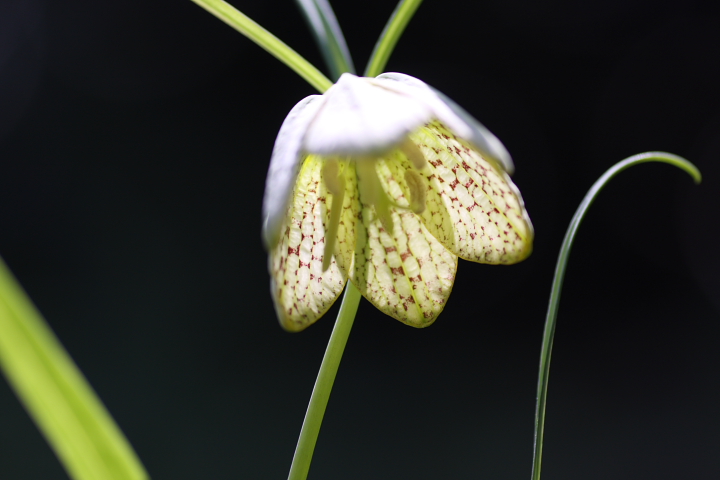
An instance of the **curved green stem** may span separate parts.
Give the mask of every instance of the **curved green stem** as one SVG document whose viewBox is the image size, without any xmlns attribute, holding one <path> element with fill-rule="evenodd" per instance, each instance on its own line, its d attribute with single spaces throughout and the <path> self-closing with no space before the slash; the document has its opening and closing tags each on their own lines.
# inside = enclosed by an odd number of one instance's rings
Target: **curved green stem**
<svg viewBox="0 0 720 480">
<path fill-rule="evenodd" d="M 380 36 L 371 55 L 370 60 L 364 74 L 367 77 L 374 77 L 382 73 L 392 52 L 404 30 L 417 9 L 423 0 L 401 0 L 398 4 Z"/>
<path fill-rule="evenodd" d="M 321 93 L 327 90 L 333 84 L 318 69 L 280 40 L 234 7 L 222 0 L 191 0 L 263 48 L 297 73 Z"/>
<path fill-rule="evenodd" d="M 577 231 L 588 209 L 604 186 L 617 174 L 634 165 L 649 162 L 662 162 L 676 166 L 691 175 L 696 183 L 700 183 L 701 175 L 699 171 L 692 163 L 681 157 L 665 152 L 648 152 L 632 156 L 616 164 L 600 177 L 590 189 L 581 203 L 571 221 L 560 250 L 552 286 L 542 343 L 538 381 L 534 439 L 535 439 L 532 475 L 532 480 L 540 480 L 545 418 L 550 363 L 553 341 L 556 325 L 556 320 L 562 286 L 570 251 Z"/>
<path fill-rule="evenodd" d="M 126 439 L 84 377 L 4 263 L 0 258 L 0 366 L 9 383 L 67 471 L 69 477 L 78 480 L 145 480 L 148 475 Z"/>
<path fill-rule="evenodd" d="M 339 313 L 328 344 L 312 394 L 293 459 L 288 480 L 304 480 L 307 476 L 324 414 L 336 375 L 354 320 L 361 297 L 360 293 L 352 283 L 348 280 Z"/>
</svg>

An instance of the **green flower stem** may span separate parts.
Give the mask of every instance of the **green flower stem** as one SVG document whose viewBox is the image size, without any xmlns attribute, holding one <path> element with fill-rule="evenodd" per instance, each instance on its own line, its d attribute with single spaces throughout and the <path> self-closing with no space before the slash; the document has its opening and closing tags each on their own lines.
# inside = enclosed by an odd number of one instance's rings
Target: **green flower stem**
<svg viewBox="0 0 720 480">
<path fill-rule="evenodd" d="M 665 152 L 647 152 L 629 157 L 610 168 L 590 189 L 581 203 L 571 221 L 560 250 L 552 286 L 542 343 L 539 371 L 534 435 L 535 441 L 532 475 L 532 480 L 539 480 L 541 475 L 542 453 L 549 372 L 552 348 L 561 291 L 570 251 L 578 229 L 588 209 L 604 186 L 617 174 L 634 165 L 649 162 L 659 162 L 671 164 L 683 170 L 693 177 L 695 183 L 700 183 L 701 175 L 699 171 L 693 164 L 681 157 Z"/>
<path fill-rule="evenodd" d="M 368 64 L 365 71 L 364 76 L 369 77 L 374 77 L 382 73 L 392 52 L 410 20 L 420 5 L 423 0 L 401 0 L 398 4 L 380 36 L 371 55 L 371 59 Z"/>
<path fill-rule="evenodd" d="M 324 414 L 336 375 L 355 317 L 361 296 L 359 290 L 348 280 L 339 313 L 328 344 L 312 394 L 288 476 L 288 480 L 306 480 Z"/>
<path fill-rule="evenodd" d="M 260 46 L 296 72 L 311 85 L 322 93 L 332 86 L 332 82 L 323 75 L 318 69 L 276 37 L 231 5 L 222 0 L 191 0 Z"/>
<path fill-rule="evenodd" d="M 77 480 L 141 480 L 149 477 L 126 439 L 88 383 L 4 263 L 0 259 L 0 365 L 8 381 L 64 466 L 69 476 Z"/>
</svg>

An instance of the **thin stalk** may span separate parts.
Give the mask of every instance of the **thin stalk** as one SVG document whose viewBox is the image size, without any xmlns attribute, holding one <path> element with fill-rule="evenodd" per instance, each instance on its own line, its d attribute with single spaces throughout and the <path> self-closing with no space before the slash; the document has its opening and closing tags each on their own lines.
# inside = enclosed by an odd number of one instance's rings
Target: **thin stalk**
<svg viewBox="0 0 720 480">
<path fill-rule="evenodd" d="M 1 259 L 0 260 L 0 366 L 9 383 L 65 468 L 69 477 L 78 480 L 143 480 L 149 477 L 127 440 L 89 384 Z"/>
<path fill-rule="evenodd" d="M 615 165 L 602 175 L 589 190 L 577 210 L 570 223 L 560 250 L 553 281 L 544 331 L 541 350 L 537 394 L 534 440 L 534 454 L 531 480 L 540 480 L 542 460 L 542 455 L 550 362 L 561 290 L 569 256 L 577 231 L 588 209 L 604 186 L 617 174 L 634 165 L 649 162 L 659 162 L 671 164 L 683 170 L 693 177 L 695 183 L 700 183 L 701 175 L 699 171 L 692 163 L 681 157 L 665 152 L 647 152 L 629 157 Z"/>
<path fill-rule="evenodd" d="M 422 2 L 422 0 L 401 0 L 398 4 L 380 36 L 371 55 L 371 58 L 365 70 L 364 76 L 369 77 L 374 77 L 382 73 L 392 52 L 410 20 Z"/>
<path fill-rule="evenodd" d="M 333 84 L 320 71 L 287 45 L 234 7 L 222 0 L 191 0 L 257 44 L 293 70 L 321 93 L 327 90 Z"/>
<path fill-rule="evenodd" d="M 331 74 L 333 80 L 337 80 L 341 74 L 346 72 L 355 73 L 353 62 L 342 31 L 328 0 L 296 0 L 303 12 Z"/>
<path fill-rule="evenodd" d="M 342 302 L 315 384 L 303 424 L 291 467 L 288 477 L 289 480 L 305 480 L 308 473 L 317 439 L 331 391 L 336 375 L 355 317 L 361 296 L 359 290 L 348 280 Z"/>
</svg>

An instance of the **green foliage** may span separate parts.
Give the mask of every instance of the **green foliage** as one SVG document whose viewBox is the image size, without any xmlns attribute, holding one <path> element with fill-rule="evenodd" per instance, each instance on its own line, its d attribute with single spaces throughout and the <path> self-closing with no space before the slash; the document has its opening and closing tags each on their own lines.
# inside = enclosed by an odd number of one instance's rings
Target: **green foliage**
<svg viewBox="0 0 720 480">
<path fill-rule="evenodd" d="M 598 179 L 590 189 L 579 206 L 571 221 L 561 247 L 556 266 L 551 292 L 542 343 L 538 382 L 534 439 L 535 443 L 532 480 L 540 480 L 544 430 L 550 362 L 560 296 L 570 252 L 578 229 L 590 206 L 594 201 L 599 193 L 611 179 L 624 170 L 632 166 L 649 162 L 658 162 L 667 163 L 682 169 L 690 175 L 696 183 L 700 183 L 701 175 L 698 169 L 691 163 L 685 159 L 676 155 L 664 152 L 646 152 L 629 157 L 613 166 Z"/>
<path fill-rule="evenodd" d="M 141 480 L 149 477 L 124 436 L 84 377 L 4 263 L 0 259 L 0 365 L 10 384 L 72 478 L 79 480 Z"/>
</svg>

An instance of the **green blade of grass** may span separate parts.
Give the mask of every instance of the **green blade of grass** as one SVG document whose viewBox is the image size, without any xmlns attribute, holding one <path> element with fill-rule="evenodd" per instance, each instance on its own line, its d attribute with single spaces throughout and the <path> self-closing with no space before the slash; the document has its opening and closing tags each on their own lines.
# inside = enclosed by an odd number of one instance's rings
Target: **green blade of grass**
<svg viewBox="0 0 720 480">
<path fill-rule="evenodd" d="M 578 229 L 590 206 L 594 201 L 599 193 L 611 179 L 624 170 L 634 165 L 649 162 L 659 162 L 671 164 L 683 170 L 693 177 L 695 183 L 700 183 L 701 175 L 698 169 L 691 163 L 685 159 L 676 155 L 664 152 L 646 152 L 629 157 L 613 166 L 594 183 L 582 201 L 571 221 L 561 247 L 555 270 L 542 342 L 538 381 L 534 439 L 534 454 L 531 480 L 540 480 L 541 470 L 546 406 L 550 363 L 558 309 L 561 291 L 569 255 Z"/>
<path fill-rule="evenodd" d="M 333 84 L 320 71 L 287 45 L 234 7 L 223 0 L 191 0 L 254 42 L 293 70 L 321 93 L 325 92 Z"/>
<path fill-rule="evenodd" d="M 328 0 L 296 0 L 301 9 L 314 36 L 320 50 L 331 73 L 332 79 L 336 81 L 343 72 L 355 73 L 353 62 L 340 26 Z"/>
<path fill-rule="evenodd" d="M 0 365 L 9 383 L 62 463 L 70 477 L 76 480 L 140 480 L 150 478 L 126 439 L 86 380 L 4 263 L 0 259 Z"/>
<path fill-rule="evenodd" d="M 392 52 L 410 20 L 422 2 L 422 0 L 401 0 L 397 6 L 381 34 L 372 53 L 364 74 L 367 77 L 374 77 L 382 73 Z"/>
</svg>

